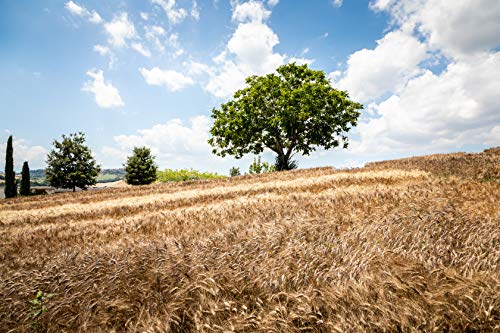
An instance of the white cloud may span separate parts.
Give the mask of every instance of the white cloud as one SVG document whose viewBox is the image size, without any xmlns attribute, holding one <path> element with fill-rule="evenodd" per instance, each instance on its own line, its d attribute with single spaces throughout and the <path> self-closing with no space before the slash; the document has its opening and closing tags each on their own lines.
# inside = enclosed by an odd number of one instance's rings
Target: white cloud
<svg viewBox="0 0 500 333">
<path fill-rule="evenodd" d="M 245 83 L 245 78 L 251 75 L 261 75 L 273 72 L 279 66 L 284 63 L 284 56 L 273 52 L 274 46 L 280 42 L 277 35 L 265 24 L 255 21 L 248 23 L 240 23 L 237 29 L 227 44 L 227 49 L 229 53 L 235 57 L 235 61 L 224 59 L 228 56 L 221 56 L 217 61 L 222 62 L 221 66 L 218 70 L 216 75 L 212 76 L 205 88 L 215 96 L 221 98 L 227 97 L 231 95 L 238 89 L 242 88 Z"/>
<path fill-rule="evenodd" d="M 116 146 L 112 147 L 107 146 L 102 149 L 103 154 L 110 155 L 122 161 L 131 153 L 134 147 L 139 146 L 146 146 L 151 148 L 152 152 L 156 157 L 157 162 L 161 168 L 177 168 L 194 167 L 199 169 L 201 166 L 208 168 L 207 163 L 213 167 L 216 166 L 216 158 L 211 153 L 211 148 L 207 141 L 210 136 L 209 131 L 211 124 L 210 118 L 206 116 L 197 116 L 189 119 L 189 124 L 185 124 L 181 119 L 173 119 L 161 124 L 157 124 L 149 128 L 137 130 L 137 134 L 127 135 L 118 135 L 113 138 L 115 142 Z"/>
<path fill-rule="evenodd" d="M 288 63 L 295 63 L 298 65 L 305 65 L 303 64 L 311 65 L 313 62 L 314 64 L 315 59 L 311 59 L 300 57 L 291 57 L 288 61 Z"/>
<path fill-rule="evenodd" d="M 331 0 L 332 5 L 335 7 L 341 7 L 343 3 L 343 0 Z"/>
<path fill-rule="evenodd" d="M 456 58 L 470 56 L 478 53 L 490 51 L 500 45 L 500 2 L 496 0 L 455 0 L 451 1 L 437 0 L 422 0 L 418 1 L 410 0 L 376 0 L 371 3 L 371 8 L 380 11 L 388 11 L 393 17 L 396 23 L 409 31 L 415 28 L 426 37 L 432 47 L 442 50 L 449 56 Z"/>
<path fill-rule="evenodd" d="M 262 2 L 255 1 L 251 1 L 242 3 L 237 5 L 234 10 L 232 16 L 232 21 L 243 22 L 249 21 L 252 22 L 262 22 L 269 18 L 271 14 L 271 12 L 265 9 Z"/>
<path fill-rule="evenodd" d="M 364 102 L 375 99 L 385 93 L 399 89 L 402 86 L 411 78 L 420 72 L 418 65 L 429 56 L 426 52 L 426 46 L 420 42 L 414 37 L 402 31 L 394 31 L 389 33 L 379 40 L 375 49 L 362 49 L 350 55 L 347 63 L 348 67 L 343 78 L 338 82 L 341 89 L 347 90 L 354 99 Z"/>
<path fill-rule="evenodd" d="M 134 24 L 128 20 L 128 13 L 122 13 L 115 16 L 111 22 L 105 23 L 104 27 L 109 36 L 109 43 L 116 47 L 123 47 L 127 45 L 127 40 L 136 38 L 137 34 Z"/>
<path fill-rule="evenodd" d="M 31 170 L 37 169 L 44 168 L 45 164 L 45 160 L 48 153 L 48 150 L 42 146 L 38 145 L 31 145 L 27 140 L 14 137 L 13 140 L 13 147 L 14 169 L 20 171 L 24 162 L 27 161 Z M 3 141 L 3 137 L 0 146 L 0 151 L 5 151 L 7 138 Z"/>
<path fill-rule="evenodd" d="M 94 10 L 91 12 L 83 6 L 81 6 L 72 1 L 69 1 L 65 3 L 65 7 L 71 14 L 76 16 L 85 17 L 92 23 L 99 24 L 103 21 L 100 15 Z"/>
<path fill-rule="evenodd" d="M 279 43 L 278 36 L 265 24 L 257 22 L 241 23 L 229 41 L 227 45 L 228 50 L 235 55 L 241 66 L 245 67 L 251 72 L 262 74 L 274 71 L 276 67 L 283 63 L 283 55 L 273 53 L 273 47 Z"/>
<path fill-rule="evenodd" d="M 381 103 L 372 106 L 379 117 L 360 123 L 357 129 L 362 140 L 354 145 L 356 152 L 405 152 L 419 150 L 426 152 L 460 147 L 465 144 L 499 144 L 497 127 L 500 122 L 500 101 L 498 97 L 499 85 L 497 79 L 500 75 L 500 52 L 493 54 L 479 56 L 473 59 L 449 64 L 444 72 L 438 75 L 429 71 L 409 81 L 401 92 L 393 95 Z"/>
<path fill-rule="evenodd" d="M 132 43 L 131 45 L 132 49 L 133 49 L 140 53 L 141 54 L 146 57 L 151 57 L 151 52 L 141 44 L 139 43 Z"/>
<path fill-rule="evenodd" d="M 115 62 L 116 59 L 114 54 L 112 50 L 107 46 L 99 45 L 94 45 L 94 51 L 98 53 L 102 56 L 109 56 L 109 63 L 108 65 L 110 69 L 114 67 L 113 66 Z"/>
<path fill-rule="evenodd" d="M 196 1 L 193 1 L 193 2 L 190 14 L 193 19 L 198 20 L 199 20 L 200 16 L 200 12 Z"/>
<path fill-rule="evenodd" d="M 140 15 L 143 20 L 147 21 L 149 18 L 149 14 L 145 12 L 141 12 Z"/>
<path fill-rule="evenodd" d="M 162 52 L 164 52 L 165 49 L 164 44 L 161 40 L 161 39 L 166 33 L 164 29 L 160 26 L 145 26 L 145 31 L 146 31 L 145 35 L 146 39 L 153 43 L 156 48 Z"/>
<path fill-rule="evenodd" d="M 272 7 L 276 6 L 279 2 L 279 0 L 268 0 L 268 2 L 267 2 L 270 7 Z"/>
<path fill-rule="evenodd" d="M 191 60 L 190 62 L 185 62 L 184 61 L 183 66 L 187 67 L 188 73 L 188 74 L 198 76 L 198 75 L 207 74 L 212 75 L 213 73 L 213 69 L 209 66 L 205 64 Z"/>
<path fill-rule="evenodd" d="M 101 45 L 95 45 L 94 47 L 94 51 L 98 52 L 101 56 L 109 55 L 111 51 L 110 51 L 109 47 Z"/>
<path fill-rule="evenodd" d="M 268 25 L 262 22 L 270 16 L 271 12 L 265 9 L 262 2 L 250 1 L 242 4 L 234 3 L 233 20 L 239 22 L 238 26 L 228 42 L 226 48 L 217 56 L 213 58 L 214 63 L 216 64 L 205 87 L 206 90 L 218 98 L 225 98 L 230 96 L 237 90 L 241 88 L 245 85 L 245 78 L 251 75 L 262 75 L 270 73 L 285 62 L 285 56 L 274 52 L 274 48 L 279 42 L 278 37 Z"/>
<path fill-rule="evenodd" d="M 99 24 L 103 22 L 102 18 L 101 17 L 96 11 L 92 11 L 90 15 L 89 21 L 92 23 Z"/>
<path fill-rule="evenodd" d="M 186 10 L 183 8 L 177 8 L 175 0 L 152 0 L 153 3 L 158 5 L 162 7 L 164 10 L 170 23 L 172 25 L 180 23 L 186 18 L 187 14 Z"/>
<path fill-rule="evenodd" d="M 105 81 L 103 71 L 101 70 L 91 70 L 86 73 L 92 80 L 86 81 L 82 87 L 82 91 L 89 92 L 93 93 L 95 96 L 95 100 L 98 106 L 102 108 L 110 108 L 124 106 L 124 103 L 119 93 L 118 89 L 113 86 L 109 81 L 107 82 Z"/>
<path fill-rule="evenodd" d="M 72 14 L 78 16 L 84 16 L 88 12 L 86 8 L 83 7 L 78 5 L 72 1 L 68 1 L 65 5 L 65 8 Z"/>
<path fill-rule="evenodd" d="M 330 72 L 327 76 L 327 77 L 333 84 L 337 84 L 336 83 L 338 79 L 342 74 L 343 73 L 339 70 L 337 70 Z"/>
<path fill-rule="evenodd" d="M 152 85 L 158 86 L 162 86 L 166 87 L 169 91 L 173 92 L 178 91 L 186 87 L 194 84 L 193 79 L 178 72 L 171 70 L 162 70 L 157 67 L 155 67 L 150 70 L 144 68 L 140 68 L 140 71 L 144 78 L 147 84 Z"/>
</svg>

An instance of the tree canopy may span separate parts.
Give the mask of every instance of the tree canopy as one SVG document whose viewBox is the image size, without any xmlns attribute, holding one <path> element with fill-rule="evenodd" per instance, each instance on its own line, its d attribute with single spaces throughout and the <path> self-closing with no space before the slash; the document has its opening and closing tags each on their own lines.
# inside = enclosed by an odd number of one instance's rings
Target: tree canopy
<svg viewBox="0 0 500 333">
<path fill-rule="evenodd" d="M 54 148 L 48 155 L 47 160 L 46 177 L 51 186 L 58 188 L 76 189 L 76 187 L 86 190 L 88 186 L 96 185 L 96 179 L 100 171 L 100 167 L 96 162 L 90 150 L 85 144 L 85 137 L 84 133 L 80 132 L 68 136 L 62 135 L 62 141 L 54 140 L 53 144 Z"/>
<path fill-rule="evenodd" d="M 278 67 L 277 72 L 263 76 L 252 76 L 246 79 L 246 87 L 236 92 L 233 99 L 212 110 L 213 126 L 210 131 L 212 135 L 208 142 L 214 148 L 213 153 L 223 157 L 229 154 L 241 159 L 247 153 L 260 154 L 266 147 L 276 153 L 276 170 L 287 170 L 293 168 L 294 163 L 290 158 L 296 153 L 308 155 L 319 147 L 328 149 L 340 146 L 348 148 L 347 133 L 356 123 L 363 105 L 350 100 L 347 92 L 334 89 L 323 71 L 312 70 L 306 65 L 298 65 L 292 63 Z"/>
<path fill-rule="evenodd" d="M 134 147 L 132 156 L 129 156 L 124 166 L 126 174 L 125 175 L 125 179 L 128 184 L 135 185 L 144 185 L 149 184 L 153 182 L 157 179 L 157 172 L 158 168 L 155 162 L 154 157 L 151 153 L 150 149 L 146 147 Z"/>
</svg>

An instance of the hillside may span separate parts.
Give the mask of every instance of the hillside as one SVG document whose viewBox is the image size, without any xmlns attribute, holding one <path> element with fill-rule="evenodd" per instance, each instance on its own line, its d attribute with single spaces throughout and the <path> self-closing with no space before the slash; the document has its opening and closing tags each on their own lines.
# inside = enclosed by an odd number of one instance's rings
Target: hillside
<svg viewBox="0 0 500 333">
<path fill-rule="evenodd" d="M 498 148 L 478 154 L 447 154 L 373 163 L 364 168 L 351 170 L 322 168 L 204 181 L 162 184 L 82 193 L 71 193 L 0 201 L 0 332 L 15 328 L 19 331 L 146 332 L 211 332 L 228 331 L 251 332 L 348 331 L 473 331 L 492 332 L 500 330 L 500 156 Z M 51 296 L 44 300 L 45 312 L 36 304 L 30 304 L 38 291 Z"/>
</svg>

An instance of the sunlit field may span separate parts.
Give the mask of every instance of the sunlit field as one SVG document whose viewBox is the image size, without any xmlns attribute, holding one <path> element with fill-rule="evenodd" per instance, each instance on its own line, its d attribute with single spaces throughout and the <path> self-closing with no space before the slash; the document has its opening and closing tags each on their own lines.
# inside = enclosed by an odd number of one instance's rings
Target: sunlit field
<svg viewBox="0 0 500 333">
<path fill-rule="evenodd" d="M 478 154 L 449 154 L 374 163 L 360 169 L 346 170 L 322 168 L 202 181 L 163 184 L 96 191 L 30 197 L 0 201 L 0 331 L 165 332 L 203 332 L 236 331 L 244 332 L 467 331 L 491 332 L 500 330 L 500 153 L 498 148 Z"/>
</svg>

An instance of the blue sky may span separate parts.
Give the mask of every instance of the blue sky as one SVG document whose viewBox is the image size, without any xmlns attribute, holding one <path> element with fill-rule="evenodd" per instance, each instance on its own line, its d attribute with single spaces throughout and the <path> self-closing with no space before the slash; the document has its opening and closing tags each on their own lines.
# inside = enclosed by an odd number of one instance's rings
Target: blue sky
<svg viewBox="0 0 500 333">
<path fill-rule="evenodd" d="M 477 151 L 500 144 L 500 3 L 495 0 L 376 0 L 372 1 L 336 0 L 295 1 L 289 0 L 248 1 L 210 0 L 143 0 L 139 1 L 65 0 L 0 0 L 0 55 L 1 145 L 11 133 L 15 140 L 15 163 L 18 170 L 26 159 L 34 169 L 42 167 L 53 140 L 75 131 L 83 131 L 99 163 L 104 167 L 120 167 L 135 144 L 151 146 L 162 169 L 188 167 L 225 173 L 233 164 L 246 170 L 253 156 L 237 160 L 212 156 L 208 144 L 211 109 L 228 100 L 236 89 L 241 87 L 246 76 L 270 73 L 279 65 L 293 61 L 326 71 L 335 87 L 348 91 L 352 98 L 365 104 L 359 126 L 351 134 L 351 147 L 347 150 L 318 151 L 307 157 L 297 157 L 301 167 L 332 165 L 340 167 L 357 166 L 369 161 L 428 153 L 458 151 Z M 263 153 L 264 160 L 272 161 L 271 153 Z"/>
</svg>

